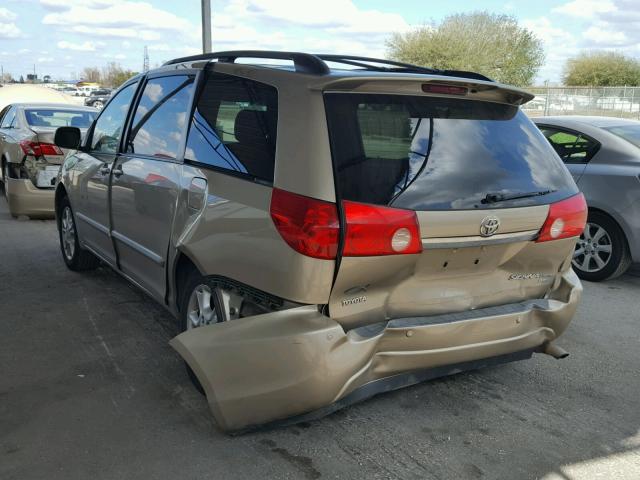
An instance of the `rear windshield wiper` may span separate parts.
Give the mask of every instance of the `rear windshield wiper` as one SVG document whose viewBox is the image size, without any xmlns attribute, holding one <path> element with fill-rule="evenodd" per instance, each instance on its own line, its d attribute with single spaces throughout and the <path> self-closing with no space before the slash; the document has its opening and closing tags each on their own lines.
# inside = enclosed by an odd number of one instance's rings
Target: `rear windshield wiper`
<svg viewBox="0 0 640 480">
<path fill-rule="evenodd" d="M 501 202 L 511 200 L 542 196 L 556 192 L 556 190 L 546 190 L 542 191 L 526 192 L 512 194 L 492 193 L 488 193 L 480 202 L 484 204 L 489 204 Z"/>
</svg>

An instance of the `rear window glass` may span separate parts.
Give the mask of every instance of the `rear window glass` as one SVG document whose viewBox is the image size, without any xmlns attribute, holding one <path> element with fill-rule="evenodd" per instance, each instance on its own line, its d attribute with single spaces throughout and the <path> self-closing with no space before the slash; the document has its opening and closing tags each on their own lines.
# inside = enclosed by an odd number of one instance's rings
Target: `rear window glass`
<svg viewBox="0 0 640 480">
<path fill-rule="evenodd" d="M 624 126 L 604 127 L 604 129 L 624 139 L 638 147 L 640 147 L 640 126 L 632 125 L 622 125 Z"/>
<path fill-rule="evenodd" d="M 25 109 L 25 115 L 28 125 L 36 127 L 54 127 L 71 126 L 81 128 L 88 128 L 96 117 L 95 112 L 64 110 L 42 109 Z"/>
<path fill-rule="evenodd" d="M 392 95 L 331 93 L 325 96 L 332 151 L 341 197 L 348 200 L 419 210 L 477 209 L 532 205 L 552 202 L 577 193 L 577 187 L 545 138 L 518 108 L 506 105 L 462 99 Z M 551 191 L 547 195 L 507 200 L 499 203 L 482 202 L 488 195 L 513 196 L 540 191 Z"/>
</svg>

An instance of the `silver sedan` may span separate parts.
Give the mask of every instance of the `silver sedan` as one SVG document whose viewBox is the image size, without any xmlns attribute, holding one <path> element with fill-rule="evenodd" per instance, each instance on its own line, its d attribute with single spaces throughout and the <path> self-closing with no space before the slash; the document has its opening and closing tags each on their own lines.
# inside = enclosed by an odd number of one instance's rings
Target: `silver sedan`
<svg viewBox="0 0 640 480">
<path fill-rule="evenodd" d="M 640 122 L 607 117 L 571 116 L 541 117 L 533 119 L 570 171 L 586 198 L 589 206 L 588 223 L 576 247 L 573 259 L 573 266 L 578 275 L 585 280 L 600 281 L 616 277 L 624 273 L 633 262 L 640 262 Z"/>
</svg>

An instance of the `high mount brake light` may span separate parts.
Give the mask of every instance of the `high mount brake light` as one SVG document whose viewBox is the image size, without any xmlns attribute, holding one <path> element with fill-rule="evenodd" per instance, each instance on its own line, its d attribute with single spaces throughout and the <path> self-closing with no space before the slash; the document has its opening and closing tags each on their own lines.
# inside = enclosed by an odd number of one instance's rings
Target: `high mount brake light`
<svg viewBox="0 0 640 480">
<path fill-rule="evenodd" d="M 547 218 L 541 230 L 537 240 L 537 243 L 579 236 L 584 230 L 588 214 L 587 205 L 583 194 L 579 193 L 573 197 L 551 204 Z"/>
<path fill-rule="evenodd" d="M 399 209 L 359 203 L 348 201 L 343 201 L 346 223 L 346 232 L 343 256 L 375 256 L 418 253 L 422 252 L 422 246 L 416 212 L 409 210 Z"/>
<path fill-rule="evenodd" d="M 422 251 L 421 242 L 416 214 L 412 211 L 345 201 L 343 202 L 346 226 L 343 256 L 374 256 L 418 253 Z M 273 188 L 270 213 L 275 226 L 282 237 L 297 252 L 314 258 L 335 259 L 337 255 L 340 227 L 336 205 L 332 203 Z"/>
<path fill-rule="evenodd" d="M 63 155 L 62 150 L 57 146 L 55 144 L 38 142 L 33 142 L 28 140 L 24 140 L 19 143 L 21 148 L 25 155 L 33 155 L 37 157 L 45 155 Z"/>
<path fill-rule="evenodd" d="M 422 84 L 422 91 L 426 93 L 444 94 L 453 95 L 467 95 L 468 91 L 468 87 L 456 86 L 452 85 L 434 84 L 427 84 Z"/>
</svg>

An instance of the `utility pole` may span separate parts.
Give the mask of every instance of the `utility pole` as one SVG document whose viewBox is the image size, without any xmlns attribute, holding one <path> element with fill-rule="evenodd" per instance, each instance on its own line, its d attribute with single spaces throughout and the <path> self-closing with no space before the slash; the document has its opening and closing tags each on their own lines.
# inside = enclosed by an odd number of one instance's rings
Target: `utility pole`
<svg viewBox="0 0 640 480">
<path fill-rule="evenodd" d="M 211 0 L 201 0 L 202 16 L 202 43 L 203 53 L 212 53 L 211 23 Z"/>
</svg>

